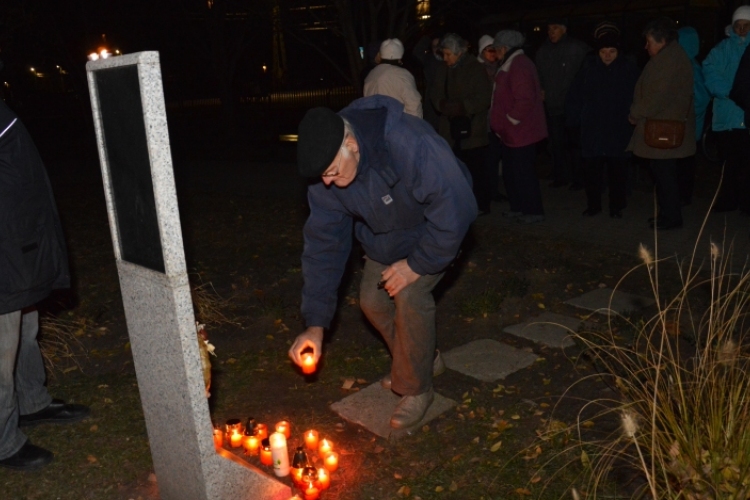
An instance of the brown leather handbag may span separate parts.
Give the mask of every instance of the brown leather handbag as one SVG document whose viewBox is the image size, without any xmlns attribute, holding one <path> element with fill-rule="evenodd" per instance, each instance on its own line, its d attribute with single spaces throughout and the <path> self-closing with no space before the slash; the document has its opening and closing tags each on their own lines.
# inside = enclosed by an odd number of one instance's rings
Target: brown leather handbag
<svg viewBox="0 0 750 500">
<path fill-rule="evenodd" d="M 672 149 L 680 147 L 684 140 L 686 125 L 693 97 L 691 97 L 687 115 L 684 120 L 672 120 L 646 119 L 644 132 L 645 136 L 645 142 L 647 146 L 658 149 Z"/>
</svg>

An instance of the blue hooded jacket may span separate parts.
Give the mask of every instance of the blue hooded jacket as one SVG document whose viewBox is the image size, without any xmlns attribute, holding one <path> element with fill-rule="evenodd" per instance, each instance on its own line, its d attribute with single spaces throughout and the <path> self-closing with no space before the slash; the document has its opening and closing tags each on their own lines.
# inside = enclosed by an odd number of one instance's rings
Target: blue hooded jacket
<svg viewBox="0 0 750 500">
<path fill-rule="evenodd" d="M 412 270 L 420 275 L 437 274 L 445 270 L 457 254 L 466 232 L 478 213 L 468 170 L 454 155 L 446 141 L 424 120 L 405 114 L 401 103 L 387 96 L 376 95 L 356 100 L 338 114 L 351 123 L 360 153 L 356 176 L 351 184 L 343 188 L 317 181 L 308 188 L 310 214 L 304 228 L 304 248 L 302 258 L 303 287 L 301 311 L 307 325 L 328 328 L 335 312 L 338 288 L 352 247 L 352 227 L 369 259 L 388 265 L 404 258 Z"/>
<path fill-rule="evenodd" d="M 689 57 L 693 67 L 694 85 L 694 103 L 696 119 L 696 140 L 700 140 L 702 136 L 705 120 L 706 110 L 711 98 L 705 84 L 703 73 L 701 66 L 696 59 L 700 49 L 700 42 L 698 32 L 692 27 L 683 27 L 678 32 L 679 37 L 678 41 Z"/>
<path fill-rule="evenodd" d="M 744 121 L 744 112 L 728 96 L 731 90 L 735 75 L 741 58 L 750 41 L 750 35 L 743 40 L 729 27 L 728 37 L 717 44 L 710 52 L 703 62 L 703 72 L 706 86 L 710 94 L 714 97 L 712 126 L 715 131 L 723 131 L 746 128 Z"/>
</svg>

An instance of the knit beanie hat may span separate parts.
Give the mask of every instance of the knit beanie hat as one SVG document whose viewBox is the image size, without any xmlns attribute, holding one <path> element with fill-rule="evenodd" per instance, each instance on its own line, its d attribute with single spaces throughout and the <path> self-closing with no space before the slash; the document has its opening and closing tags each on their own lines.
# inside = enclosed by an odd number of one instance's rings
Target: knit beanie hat
<svg viewBox="0 0 750 500">
<path fill-rule="evenodd" d="M 501 30 L 495 35 L 494 42 L 494 47 L 500 47 L 504 46 L 509 48 L 513 48 L 522 47 L 525 41 L 525 38 L 523 34 L 517 31 L 513 30 Z"/>
<path fill-rule="evenodd" d="M 403 56 L 404 52 L 404 48 L 402 43 L 399 39 L 395 38 L 393 39 L 387 39 L 383 41 L 380 47 L 380 53 L 381 59 L 390 60 L 400 60 Z"/>
<path fill-rule="evenodd" d="M 594 44 L 597 50 L 604 48 L 620 48 L 621 39 L 620 36 L 621 33 L 619 27 L 614 23 L 610 21 L 603 21 L 596 25 L 593 32 L 595 44 Z"/>
<path fill-rule="evenodd" d="M 750 20 L 750 6 L 744 5 L 737 8 L 734 12 L 732 18 L 732 25 L 738 20 Z"/>
<path fill-rule="evenodd" d="M 338 152 L 344 137 L 344 122 L 342 118 L 331 110 L 324 107 L 317 107 L 307 111 L 298 128 L 297 161 L 300 174 L 305 177 L 316 177 L 321 175 L 331 163 Z"/>
<path fill-rule="evenodd" d="M 548 19 L 546 24 L 549 25 L 561 25 L 566 27 L 567 29 L 568 23 L 568 19 L 564 17 L 553 17 Z"/>
</svg>

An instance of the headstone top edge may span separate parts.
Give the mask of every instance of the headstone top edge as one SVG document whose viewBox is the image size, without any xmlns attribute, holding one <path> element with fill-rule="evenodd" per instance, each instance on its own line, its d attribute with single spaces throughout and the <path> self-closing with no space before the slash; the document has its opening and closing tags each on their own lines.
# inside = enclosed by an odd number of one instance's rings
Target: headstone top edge
<svg viewBox="0 0 750 500">
<path fill-rule="evenodd" d="M 160 60 L 158 51 L 143 51 L 134 53 L 116 56 L 112 56 L 106 59 L 101 59 L 94 61 L 88 61 L 86 64 L 86 68 L 87 72 L 91 72 L 99 70 L 142 63 L 149 64 L 159 64 Z"/>
</svg>

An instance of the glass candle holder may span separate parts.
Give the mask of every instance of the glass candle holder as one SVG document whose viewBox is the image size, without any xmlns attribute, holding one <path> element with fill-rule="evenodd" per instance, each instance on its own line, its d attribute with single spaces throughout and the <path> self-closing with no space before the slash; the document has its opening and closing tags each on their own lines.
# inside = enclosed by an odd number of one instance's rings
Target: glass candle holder
<svg viewBox="0 0 750 500">
<path fill-rule="evenodd" d="M 257 455 L 260 445 L 260 441 L 256 435 L 252 435 L 248 436 L 245 436 L 243 443 L 243 447 L 244 447 L 246 455 Z"/>
<path fill-rule="evenodd" d="M 309 430 L 304 433 L 304 438 L 307 449 L 314 451 L 318 449 L 319 439 L 319 433 L 314 430 Z"/>
<path fill-rule="evenodd" d="M 213 429 L 213 438 L 214 444 L 216 448 L 220 448 L 223 446 L 224 436 L 224 431 L 218 428 Z"/>
<path fill-rule="evenodd" d="M 302 366 L 301 366 L 303 374 L 311 374 L 315 373 L 317 367 L 312 353 L 304 353 L 302 356 Z"/>
<path fill-rule="evenodd" d="M 327 439 L 323 439 L 319 445 L 318 451 L 320 459 L 325 459 L 326 455 L 333 451 L 333 443 Z"/>
<path fill-rule="evenodd" d="M 326 489 L 330 486 L 330 473 L 327 469 L 323 468 L 319 468 L 317 471 L 317 482 L 316 484 L 319 490 L 322 491 Z"/>
<path fill-rule="evenodd" d="M 276 423 L 275 428 L 276 432 L 283 434 L 285 438 L 289 439 L 291 434 L 291 425 L 287 420 L 283 420 Z"/>
<path fill-rule="evenodd" d="M 259 423 L 255 425 L 255 433 L 258 438 L 262 441 L 264 439 L 268 438 L 268 429 L 266 425 L 267 424 Z"/>
<path fill-rule="evenodd" d="M 338 453 L 332 452 L 327 454 L 324 460 L 324 467 L 330 472 L 335 472 L 338 468 L 339 462 L 338 464 L 339 457 Z"/>
<path fill-rule="evenodd" d="M 273 461 L 271 448 L 270 443 L 268 438 L 266 438 L 261 441 L 260 454 L 260 460 L 262 464 L 267 465 L 273 465 Z"/>
</svg>

